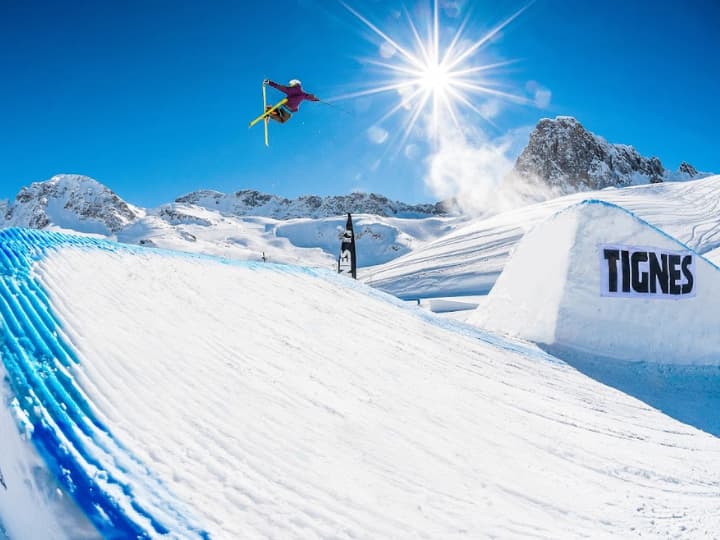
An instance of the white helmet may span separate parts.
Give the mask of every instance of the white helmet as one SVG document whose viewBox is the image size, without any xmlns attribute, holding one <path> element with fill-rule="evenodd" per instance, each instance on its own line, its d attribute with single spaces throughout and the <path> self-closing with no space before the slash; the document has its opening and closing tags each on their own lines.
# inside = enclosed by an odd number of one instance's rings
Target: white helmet
<svg viewBox="0 0 720 540">
<path fill-rule="evenodd" d="M 301 81 L 297 79 L 294 79 L 289 81 L 289 86 L 301 86 Z"/>
</svg>

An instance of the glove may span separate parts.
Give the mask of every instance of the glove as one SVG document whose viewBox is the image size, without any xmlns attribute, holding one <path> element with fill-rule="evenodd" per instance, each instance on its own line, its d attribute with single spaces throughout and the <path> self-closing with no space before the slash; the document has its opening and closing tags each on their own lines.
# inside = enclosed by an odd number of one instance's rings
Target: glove
<svg viewBox="0 0 720 540">
<path fill-rule="evenodd" d="M 265 86 L 269 85 L 270 81 L 269 79 L 264 79 L 263 81 L 263 85 Z"/>
</svg>

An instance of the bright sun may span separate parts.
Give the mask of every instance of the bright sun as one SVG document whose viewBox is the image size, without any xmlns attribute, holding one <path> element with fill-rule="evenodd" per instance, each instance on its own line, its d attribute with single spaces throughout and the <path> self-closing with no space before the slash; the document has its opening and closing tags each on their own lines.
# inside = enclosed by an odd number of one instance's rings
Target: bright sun
<svg viewBox="0 0 720 540">
<path fill-rule="evenodd" d="M 429 92 L 436 92 L 444 94 L 450 85 L 451 80 L 450 75 L 442 65 L 431 65 L 426 66 L 426 70 L 420 74 L 420 84 Z"/>
<path fill-rule="evenodd" d="M 388 78 L 374 83 L 367 89 L 336 97 L 332 101 L 387 92 L 397 92 L 402 96 L 399 103 L 378 120 L 379 124 L 401 110 L 410 111 L 405 121 L 402 140 L 406 140 L 424 110 L 430 112 L 430 136 L 436 139 L 441 119 L 448 118 L 459 128 L 458 107 L 466 107 L 484 117 L 480 107 L 483 100 L 482 96 L 522 103 L 527 103 L 527 99 L 498 89 L 489 78 L 494 70 L 514 62 L 510 61 L 484 64 L 473 58 L 479 49 L 488 43 L 504 28 L 529 7 L 525 6 L 477 40 L 460 44 L 468 21 L 467 17 L 460 25 L 447 46 L 441 46 L 438 0 L 434 1 L 427 34 L 423 39 L 406 8 L 404 14 L 413 37 L 412 46 L 404 46 L 390 36 L 345 2 L 341 0 L 344 7 L 383 40 L 383 50 L 391 52 L 391 60 L 364 59 L 366 63 L 379 67 Z"/>
</svg>

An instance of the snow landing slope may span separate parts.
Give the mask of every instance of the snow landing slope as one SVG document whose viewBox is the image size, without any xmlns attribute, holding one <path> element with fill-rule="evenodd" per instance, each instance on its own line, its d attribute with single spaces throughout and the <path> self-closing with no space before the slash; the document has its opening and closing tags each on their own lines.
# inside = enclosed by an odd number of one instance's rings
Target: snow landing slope
<svg viewBox="0 0 720 540">
<path fill-rule="evenodd" d="M 0 296 L 3 417 L 0 462 L 7 489 L 0 486 L 0 522 L 8 538 L 77 538 L 81 520 L 68 524 L 67 505 L 20 505 L 17 496 L 41 499 L 38 470 L 26 464 L 39 462 L 101 534 L 110 538 L 435 538 L 712 537 L 720 528 L 720 441 L 588 377 L 533 346 L 506 340 L 403 304 L 360 283 L 321 270 L 184 255 L 50 233 L 13 229 L 0 232 Z"/>
</svg>

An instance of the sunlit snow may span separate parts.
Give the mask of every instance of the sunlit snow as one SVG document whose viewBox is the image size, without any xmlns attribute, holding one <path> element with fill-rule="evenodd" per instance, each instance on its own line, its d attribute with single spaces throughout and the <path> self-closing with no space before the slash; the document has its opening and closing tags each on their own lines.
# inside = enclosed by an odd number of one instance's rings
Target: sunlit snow
<svg viewBox="0 0 720 540">
<path fill-rule="evenodd" d="M 365 283 L 336 275 L 330 254 L 318 249 L 317 264 L 302 264 L 303 238 L 324 230 L 331 250 L 335 221 L 296 220 L 279 227 L 277 250 L 298 258 L 294 265 L 232 260 L 19 229 L 0 231 L 0 369 L 3 373 L 0 468 L 6 488 L 0 487 L 0 528 L 10 539 L 119 537 L 220 538 L 440 538 L 713 537 L 720 528 L 720 452 L 717 387 L 720 374 L 656 360 L 654 364 L 582 357 L 506 336 L 512 314 L 492 297 L 484 298 L 526 230 L 579 199 L 572 197 L 461 225 L 442 219 L 411 224 L 419 244 L 406 243 L 407 254 L 379 268 L 364 267 Z M 689 183 L 603 191 L 601 196 L 623 206 L 698 252 L 712 254 L 720 242 L 715 205 L 720 176 Z M 679 339 L 695 340 L 709 317 L 693 319 L 694 328 L 683 329 L 684 319 L 664 316 L 655 319 L 656 332 L 674 331 Z M 533 265 L 515 265 L 509 290 L 529 279 Z M 604 336 L 612 341 L 656 339 L 651 333 Z M 491 331 L 469 324 L 479 318 L 496 321 Z M 371 287 L 405 292 L 407 303 Z M 254 252 L 269 249 L 260 243 L 247 247 Z M 431 243 L 443 226 L 448 234 Z M 614 232 L 600 217 L 595 224 Z M 620 316 L 639 317 L 626 309 Z M 717 299 L 701 298 L 708 307 Z"/>
</svg>

